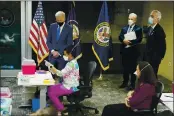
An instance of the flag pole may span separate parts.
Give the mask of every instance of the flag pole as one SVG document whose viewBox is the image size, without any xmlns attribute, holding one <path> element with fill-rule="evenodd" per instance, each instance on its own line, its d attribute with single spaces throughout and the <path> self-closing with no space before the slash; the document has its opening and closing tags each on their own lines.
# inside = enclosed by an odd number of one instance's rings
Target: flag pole
<svg viewBox="0 0 174 116">
<path fill-rule="evenodd" d="M 98 79 L 98 80 L 102 80 L 103 79 L 103 75 L 102 74 L 103 70 L 100 66 L 100 75 Z"/>
<path fill-rule="evenodd" d="M 38 27 L 38 40 L 37 45 L 38 43 L 37 54 L 37 65 L 40 71 L 39 57 L 38 59 L 39 54 L 40 42 L 40 25 L 38 25 L 39 29 Z M 39 6 L 39 2 L 40 2 L 39 0 L 38 4 Z"/>
<path fill-rule="evenodd" d="M 40 44 L 40 27 L 39 25 L 38 31 L 39 31 L 38 44 L 37 55 L 37 57 L 38 67 L 40 71 L 41 69 L 38 56 L 39 56 L 39 52 Z"/>
<path fill-rule="evenodd" d="M 73 6 L 75 7 L 75 1 L 71 1 L 73 2 Z"/>
</svg>

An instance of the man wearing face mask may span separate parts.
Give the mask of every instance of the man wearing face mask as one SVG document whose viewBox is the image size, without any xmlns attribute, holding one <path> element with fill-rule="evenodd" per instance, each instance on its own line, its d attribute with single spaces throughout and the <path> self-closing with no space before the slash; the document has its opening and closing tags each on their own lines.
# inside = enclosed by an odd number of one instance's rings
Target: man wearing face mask
<svg viewBox="0 0 174 116">
<path fill-rule="evenodd" d="M 58 68 L 60 70 L 64 68 L 66 63 L 62 56 L 63 56 L 63 52 L 64 50 L 67 46 L 72 45 L 73 41 L 72 34 L 72 27 L 65 23 L 65 13 L 62 11 L 58 11 L 55 15 L 56 19 L 56 23 L 51 24 L 49 30 L 47 40 L 47 45 L 49 49 L 50 53 L 49 57 L 49 61 L 53 64 L 58 66 L 55 67 Z"/>
<path fill-rule="evenodd" d="M 122 44 L 120 50 L 120 52 L 122 56 L 123 73 L 123 82 L 120 87 L 121 88 L 129 87 L 128 88 L 128 90 L 131 90 L 135 88 L 136 75 L 135 77 L 134 72 L 136 69 L 137 60 L 139 56 L 139 52 L 137 47 L 138 46 L 136 45 L 142 41 L 142 28 L 138 26 L 135 24 L 137 20 L 137 15 L 134 13 L 130 13 L 128 19 L 128 25 L 127 25 L 124 27 L 123 27 L 119 36 L 119 39 Z M 124 35 L 131 32 L 135 32 L 136 38 L 132 40 L 127 39 Z M 128 85 L 129 80 L 129 75 L 131 75 L 131 84 L 129 86 Z"/>
<path fill-rule="evenodd" d="M 144 60 L 148 62 L 152 65 L 153 68 L 157 78 L 158 78 L 157 76 L 159 65 L 160 64 L 162 59 L 164 58 L 166 50 L 166 39 L 165 41 L 166 35 L 163 29 L 160 25 L 159 23 L 161 18 L 161 12 L 157 10 L 153 10 L 150 15 L 149 20 L 148 18 L 148 23 L 150 26 L 146 29 L 143 30 L 147 37 L 146 46 L 144 57 Z"/>
</svg>

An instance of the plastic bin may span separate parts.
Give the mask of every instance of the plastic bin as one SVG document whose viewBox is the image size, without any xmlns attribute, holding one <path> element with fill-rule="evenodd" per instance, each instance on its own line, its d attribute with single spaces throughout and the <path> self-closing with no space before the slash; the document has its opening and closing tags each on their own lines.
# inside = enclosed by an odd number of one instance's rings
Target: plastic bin
<svg viewBox="0 0 174 116">
<path fill-rule="evenodd" d="M 40 109 L 40 99 L 38 98 L 33 98 L 32 101 L 32 111 L 35 112 Z M 47 103 L 45 107 L 49 106 L 48 105 Z"/>
<path fill-rule="evenodd" d="M 0 95 L 0 99 L 1 105 L 0 109 L 1 113 L 1 116 L 7 116 L 11 115 L 12 107 L 11 103 L 12 105 L 12 95 L 9 88 L 7 87 L 1 87 L 0 90 L 1 88 Z"/>
<path fill-rule="evenodd" d="M 30 59 L 23 59 L 22 64 L 22 73 L 25 75 L 30 75 L 35 74 L 36 70 L 36 64 L 34 60 Z"/>
<path fill-rule="evenodd" d="M 1 116 L 10 116 L 12 111 L 12 105 L 8 106 L 10 107 L 5 107 L 1 106 Z"/>
<path fill-rule="evenodd" d="M 0 98 L 11 98 L 12 96 L 10 89 L 7 87 L 1 87 L 0 90 Z"/>
<path fill-rule="evenodd" d="M 40 99 L 36 98 L 33 98 L 32 101 L 32 110 L 33 112 L 37 111 L 40 107 Z"/>
</svg>

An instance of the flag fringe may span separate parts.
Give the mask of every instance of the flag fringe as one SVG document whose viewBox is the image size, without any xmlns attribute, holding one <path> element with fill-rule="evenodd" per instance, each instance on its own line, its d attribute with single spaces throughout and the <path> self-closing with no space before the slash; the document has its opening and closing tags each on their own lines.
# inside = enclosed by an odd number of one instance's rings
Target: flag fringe
<svg viewBox="0 0 174 116">
<path fill-rule="evenodd" d="M 42 57 L 40 61 L 37 57 L 38 63 L 38 67 L 42 61 L 50 54 L 48 53 L 43 56 Z"/>
<path fill-rule="evenodd" d="M 110 63 L 112 60 L 113 62 L 113 58 L 109 58 Z"/>
<path fill-rule="evenodd" d="M 37 50 L 35 49 L 33 45 L 30 41 L 29 39 L 28 43 L 35 53 L 37 54 Z"/>
<path fill-rule="evenodd" d="M 42 61 L 50 54 L 48 53 L 46 53 L 41 59 L 40 61 L 38 58 L 37 56 L 38 66 L 39 66 Z M 28 43 L 31 47 L 35 53 L 35 54 L 39 54 L 38 53 L 37 51 L 31 43 L 29 40 Z"/>
<path fill-rule="evenodd" d="M 108 70 L 109 68 L 109 63 L 108 66 L 104 67 L 98 55 L 95 51 L 93 44 L 92 46 L 92 50 L 97 59 L 98 60 L 101 67 L 104 71 Z M 109 58 L 112 60 L 113 60 L 113 58 Z"/>
<path fill-rule="evenodd" d="M 83 54 L 81 52 L 75 59 L 77 60 L 81 58 Z"/>
</svg>

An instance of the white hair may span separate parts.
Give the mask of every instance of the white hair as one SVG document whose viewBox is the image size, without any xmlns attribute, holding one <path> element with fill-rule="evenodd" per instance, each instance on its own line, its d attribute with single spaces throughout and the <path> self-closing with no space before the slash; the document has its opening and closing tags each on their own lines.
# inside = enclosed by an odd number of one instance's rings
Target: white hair
<svg viewBox="0 0 174 116">
<path fill-rule="evenodd" d="M 157 14 L 157 17 L 159 21 L 161 20 L 162 16 L 161 12 L 157 10 L 153 10 L 151 13 L 152 15 L 153 12 Z"/>
<path fill-rule="evenodd" d="M 58 11 L 55 15 L 55 17 L 62 16 L 66 17 L 65 16 L 65 13 L 62 11 Z"/>
<path fill-rule="evenodd" d="M 135 17 L 137 20 L 137 15 L 135 13 L 131 13 L 130 12 L 129 17 Z"/>
</svg>

